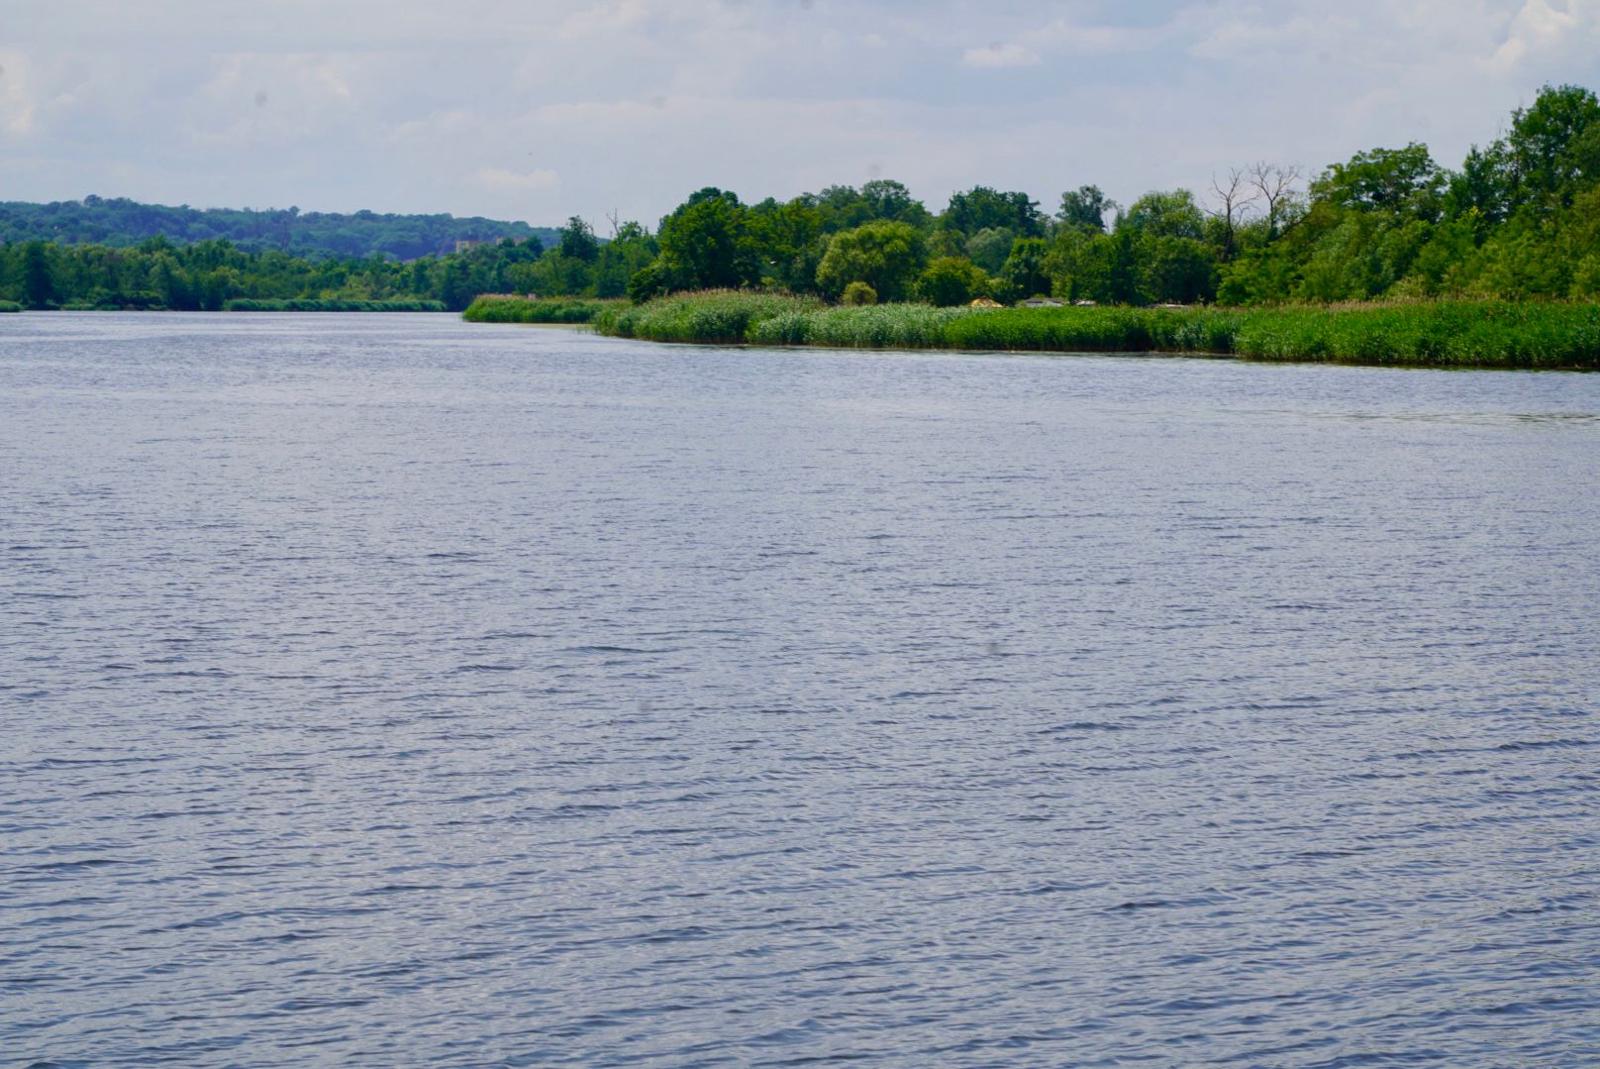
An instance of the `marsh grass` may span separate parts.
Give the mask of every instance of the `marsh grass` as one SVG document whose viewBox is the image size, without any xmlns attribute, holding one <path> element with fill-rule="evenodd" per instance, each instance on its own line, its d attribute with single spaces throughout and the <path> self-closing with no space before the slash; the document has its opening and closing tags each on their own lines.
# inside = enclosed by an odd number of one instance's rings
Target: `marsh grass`
<svg viewBox="0 0 1600 1069">
<path fill-rule="evenodd" d="M 1317 361 L 1376 365 L 1523 368 L 1600 368 L 1600 305 L 1573 303 L 1449 302 L 1267 307 L 1236 309 L 1077 308 L 942 309 L 916 303 L 831 308 L 809 298 L 723 291 L 675 296 L 641 305 L 608 309 L 595 319 L 601 333 L 663 341 L 854 348 L 939 349 L 1057 352 L 1143 352 L 1230 355 L 1256 360 Z"/>
<path fill-rule="evenodd" d="M 600 333 L 655 341 L 739 344 L 750 340 L 751 331 L 757 324 L 784 316 L 822 312 L 825 307 L 820 300 L 785 295 L 733 290 L 710 290 L 658 299 L 641 305 L 609 308 L 596 317 L 595 326 Z M 873 311 L 869 307 L 854 311 Z"/>
<path fill-rule="evenodd" d="M 514 295 L 483 295 L 476 298 L 462 314 L 464 319 L 473 322 L 496 323 L 567 324 L 589 324 L 605 309 L 626 305 L 626 301 L 575 298 L 533 298 Z"/>
</svg>

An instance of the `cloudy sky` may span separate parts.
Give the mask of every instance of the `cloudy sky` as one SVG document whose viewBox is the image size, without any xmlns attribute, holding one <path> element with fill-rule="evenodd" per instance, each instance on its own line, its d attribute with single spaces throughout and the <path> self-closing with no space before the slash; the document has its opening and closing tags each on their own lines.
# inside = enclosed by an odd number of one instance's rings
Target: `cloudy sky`
<svg viewBox="0 0 1600 1069">
<path fill-rule="evenodd" d="M 899 178 L 933 206 L 976 182 L 1026 190 L 1052 208 L 1062 189 L 1093 181 L 1124 202 L 1153 187 L 1206 186 L 1214 172 L 1261 158 L 1314 169 L 1364 148 L 1424 139 L 1447 164 L 1502 130 L 1508 112 L 1550 81 L 1600 86 L 1600 0 L 1168 0 L 956 3 L 943 0 L 616 0 L 558 3 L 541 0 L 280 0 L 243 5 L 224 0 L 5 0 L 0 29 L 0 199 L 70 199 L 93 193 L 191 205 L 437 211 L 554 222 L 574 213 L 655 221 L 694 188 L 715 183 L 754 200 L 880 177 Z"/>
</svg>

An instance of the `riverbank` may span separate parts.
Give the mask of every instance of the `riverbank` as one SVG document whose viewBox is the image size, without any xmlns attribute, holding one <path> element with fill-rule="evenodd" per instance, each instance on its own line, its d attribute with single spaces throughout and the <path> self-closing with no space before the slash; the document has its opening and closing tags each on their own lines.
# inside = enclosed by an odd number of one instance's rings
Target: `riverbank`
<svg viewBox="0 0 1600 1069">
<path fill-rule="evenodd" d="M 837 308 L 811 298 L 723 291 L 681 295 L 638 305 L 615 304 L 598 311 L 591 322 L 601 334 L 655 341 L 853 348 L 1156 353 L 1233 356 L 1252 360 L 1333 362 L 1371 365 L 1594 370 L 1600 367 L 1600 304 L 1473 301 L 1244 308 L 937 308 L 919 303 Z"/>
<path fill-rule="evenodd" d="M 532 298 L 513 295 L 490 294 L 477 296 L 463 313 L 463 318 L 470 322 L 491 323 L 558 324 L 591 324 L 604 310 L 628 308 L 628 302 L 621 300 L 570 298 Z"/>
</svg>

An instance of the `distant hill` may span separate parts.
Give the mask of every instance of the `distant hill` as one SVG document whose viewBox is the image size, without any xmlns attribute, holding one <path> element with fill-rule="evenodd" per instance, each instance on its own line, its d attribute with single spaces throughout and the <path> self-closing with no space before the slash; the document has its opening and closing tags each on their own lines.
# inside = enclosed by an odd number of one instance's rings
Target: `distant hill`
<svg viewBox="0 0 1600 1069">
<path fill-rule="evenodd" d="M 441 214 L 417 215 L 379 214 L 367 210 L 349 214 L 316 212 L 302 213 L 297 209 L 199 209 L 140 203 L 128 199 L 87 196 L 83 200 L 47 203 L 0 202 L 0 242 L 8 243 L 38 239 L 73 244 L 135 245 L 151 237 L 163 236 L 176 243 L 187 244 L 212 239 L 226 239 L 249 251 L 274 248 L 304 256 L 364 257 L 380 253 L 406 260 L 455 251 L 457 243 L 539 238 L 546 248 L 560 240 L 556 229 L 533 227 L 525 223 Z"/>
</svg>

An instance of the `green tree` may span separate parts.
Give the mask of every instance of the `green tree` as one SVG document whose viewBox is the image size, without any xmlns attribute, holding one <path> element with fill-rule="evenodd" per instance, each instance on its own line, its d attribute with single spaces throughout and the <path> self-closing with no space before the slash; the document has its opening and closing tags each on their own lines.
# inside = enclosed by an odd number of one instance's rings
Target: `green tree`
<svg viewBox="0 0 1600 1069">
<path fill-rule="evenodd" d="M 1424 144 L 1412 143 L 1401 149 L 1379 148 L 1357 154 L 1344 164 L 1332 164 L 1312 185 L 1312 198 L 1326 201 L 1343 208 L 1391 213 L 1408 213 L 1427 218 L 1437 218 L 1441 207 L 1446 178 Z"/>
<path fill-rule="evenodd" d="M 971 236 L 984 229 L 1004 229 L 1020 236 L 1031 237 L 1044 236 L 1045 219 L 1037 203 L 1022 192 L 1004 192 L 981 185 L 953 195 L 940 223 L 945 227 Z"/>
<path fill-rule="evenodd" d="M 1216 291 L 1217 267 L 1216 257 L 1211 247 L 1193 238 L 1159 236 L 1147 238 L 1138 249 L 1141 303 L 1151 302 L 1187 304 L 1212 300 Z"/>
<path fill-rule="evenodd" d="M 470 269 L 464 260 L 458 257 L 451 257 L 445 261 L 439 288 L 439 297 L 451 311 L 459 311 L 464 309 L 480 291 L 473 281 Z"/>
<path fill-rule="evenodd" d="M 1544 86 L 1531 107 L 1515 110 L 1511 128 L 1502 145 L 1514 202 L 1550 208 L 1570 204 L 1582 178 L 1600 178 L 1600 174 L 1585 174 L 1585 135 L 1600 128 L 1600 102 L 1592 91 L 1574 85 Z"/>
<path fill-rule="evenodd" d="M 817 267 L 826 248 L 824 211 L 809 197 L 798 197 L 782 204 L 770 198 L 750 210 L 750 238 L 760 257 L 763 282 L 779 288 L 797 292 L 814 291 Z"/>
<path fill-rule="evenodd" d="M 1009 254 L 1000 271 L 1000 278 L 1005 296 L 1010 300 L 1021 300 L 1032 296 L 1050 294 L 1051 280 L 1045 265 L 1049 250 L 1049 242 L 1041 238 L 1019 238 L 1013 244 Z"/>
<path fill-rule="evenodd" d="M 659 234 L 661 253 L 661 276 L 670 290 L 750 286 L 760 281 L 759 260 L 749 234 L 749 212 L 735 194 L 708 186 L 694 194 L 662 222 Z"/>
<path fill-rule="evenodd" d="M 41 309 L 53 306 L 57 297 L 53 269 L 46 244 L 41 241 L 30 241 L 24 245 L 21 258 L 21 275 L 22 303 L 31 308 Z"/>
<path fill-rule="evenodd" d="M 966 243 L 964 251 L 971 260 L 986 271 L 992 274 L 999 273 L 1016 239 L 1012 231 L 998 227 L 983 229 L 971 236 Z"/>
<path fill-rule="evenodd" d="M 1134 231 L 1124 227 L 1110 234 L 1072 235 L 1075 240 L 1056 243 L 1046 260 L 1056 294 L 1074 300 L 1091 300 L 1098 303 L 1121 304 L 1143 303 L 1139 283 L 1139 267 Z"/>
<path fill-rule="evenodd" d="M 851 282 L 860 281 L 871 285 L 881 300 L 902 300 L 927 261 L 925 238 L 916 228 L 907 223 L 879 221 L 837 234 L 831 239 L 827 251 L 818 267 L 817 282 L 824 292 L 837 295 Z"/>
<path fill-rule="evenodd" d="M 946 307 L 964 305 L 979 297 L 989 296 L 992 290 L 992 282 L 988 275 L 968 259 L 948 256 L 932 260 L 917 281 L 916 292 L 921 299 L 937 306 Z"/>
<path fill-rule="evenodd" d="M 617 298 L 626 294 L 630 279 L 655 259 L 659 252 L 659 244 L 638 222 L 624 222 L 619 226 L 613 239 L 601 247 L 593 271 L 593 289 L 595 296 L 603 298 Z"/>
<path fill-rule="evenodd" d="M 1165 192 L 1152 192 L 1136 200 L 1118 222 L 1118 228 L 1153 237 L 1181 238 L 1199 240 L 1204 236 L 1205 216 L 1192 194 L 1185 189 Z"/>
<path fill-rule="evenodd" d="M 1463 265 L 1470 264 L 1478 252 L 1474 220 L 1460 217 L 1429 229 L 1427 239 L 1411 258 L 1404 278 L 1405 296 L 1430 298 L 1454 293 L 1460 290 Z"/>
<path fill-rule="evenodd" d="M 564 255 L 558 247 L 548 252 L 535 264 L 533 273 L 534 281 L 533 290 L 541 296 L 577 296 L 587 294 L 593 286 L 595 275 L 594 265 L 581 259 Z M 475 292 L 483 292 L 483 287 L 474 285 Z M 454 307 L 454 301 L 447 297 L 447 303 Z"/>
<path fill-rule="evenodd" d="M 574 216 L 569 218 L 567 225 L 560 231 L 559 252 L 564 257 L 586 263 L 592 263 L 600 257 L 600 244 L 589 224 L 580 217 Z"/>
<path fill-rule="evenodd" d="M 1509 213 L 1512 201 L 1509 173 L 1504 165 L 1503 150 L 1497 146 L 1486 152 L 1475 146 L 1469 152 L 1460 170 L 1449 176 L 1442 202 L 1443 213 L 1447 219 L 1466 219 L 1472 224 L 1475 235 L 1480 241 L 1493 226 L 1503 221 Z"/>
<path fill-rule="evenodd" d="M 1473 295 L 1511 300 L 1544 299 L 1567 296 L 1573 287 L 1575 266 L 1559 254 L 1546 231 L 1533 227 L 1507 226 L 1497 233 L 1481 248 L 1481 263 L 1468 289 Z"/>
<path fill-rule="evenodd" d="M 903 222 L 921 228 L 928 227 L 933 219 L 924 205 L 913 197 L 906 186 L 899 182 L 885 179 L 867 181 L 861 188 L 861 200 L 866 206 L 870 219 Z"/>
<path fill-rule="evenodd" d="M 1105 232 L 1105 216 L 1116 209 L 1116 204 L 1095 185 L 1084 185 L 1073 191 L 1063 193 L 1059 210 L 1056 218 L 1061 225 L 1091 232 Z"/>
<path fill-rule="evenodd" d="M 1219 269 L 1217 299 L 1221 304 L 1235 305 L 1282 302 L 1289 300 L 1299 282 L 1298 266 L 1291 250 L 1283 244 L 1271 244 L 1252 249 Z"/>
<path fill-rule="evenodd" d="M 667 269 L 659 257 L 630 277 L 627 286 L 627 296 L 633 303 L 642 303 L 669 292 L 670 281 Z"/>
</svg>

